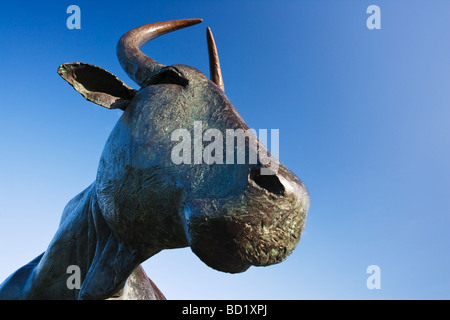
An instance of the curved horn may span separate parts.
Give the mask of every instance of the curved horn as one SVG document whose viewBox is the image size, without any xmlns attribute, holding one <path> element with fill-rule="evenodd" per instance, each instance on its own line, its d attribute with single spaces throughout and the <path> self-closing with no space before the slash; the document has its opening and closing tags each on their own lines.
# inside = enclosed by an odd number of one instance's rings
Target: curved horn
<svg viewBox="0 0 450 320">
<path fill-rule="evenodd" d="M 223 91 L 224 91 L 224 86 L 223 79 L 221 71 L 219 59 L 216 46 L 215 43 L 211 30 L 208 26 L 207 28 L 207 38 L 209 58 L 210 70 L 210 76 L 212 81 Z"/>
<path fill-rule="evenodd" d="M 142 86 L 145 82 L 165 65 L 159 63 L 142 53 L 140 49 L 147 42 L 160 36 L 173 31 L 200 23 L 203 19 L 185 19 L 183 20 L 176 20 L 152 23 L 141 26 L 131 30 L 122 36 L 117 45 L 117 56 L 122 67 L 132 80 Z"/>
</svg>

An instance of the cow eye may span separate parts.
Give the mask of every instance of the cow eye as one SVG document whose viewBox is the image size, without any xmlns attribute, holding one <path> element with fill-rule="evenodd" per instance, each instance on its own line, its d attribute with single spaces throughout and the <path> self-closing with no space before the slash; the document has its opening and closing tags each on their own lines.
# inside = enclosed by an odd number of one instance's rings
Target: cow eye
<svg viewBox="0 0 450 320">
<path fill-rule="evenodd" d="M 162 68 L 158 73 L 150 78 L 146 84 L 146 86 L 152 85 L 163 84 L 174 84 L 178 85 L 185 86 L 190 82 L 186 78 L 179 70 L 174 67 L 165 67 L 167 68 Z"/>
</svg>

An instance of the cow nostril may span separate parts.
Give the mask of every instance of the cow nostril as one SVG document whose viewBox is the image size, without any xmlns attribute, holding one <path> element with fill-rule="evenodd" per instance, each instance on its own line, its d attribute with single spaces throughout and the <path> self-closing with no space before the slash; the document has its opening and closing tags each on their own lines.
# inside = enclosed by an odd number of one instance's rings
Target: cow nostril
<svg viewBox="0 0 450 320">
<path fill-rule="evenodd" d="M 252 179 L 259 187 L 263 188 L 272 193 L 279 196 L 284 195 L 285 191 L 284 187 L 277 176 L 278 175 L 261 175 L 260 170 L 260 168 L 254 168 L 256 169 L 251 169 L 250 174 L 250 179 Z"/>
</svg>

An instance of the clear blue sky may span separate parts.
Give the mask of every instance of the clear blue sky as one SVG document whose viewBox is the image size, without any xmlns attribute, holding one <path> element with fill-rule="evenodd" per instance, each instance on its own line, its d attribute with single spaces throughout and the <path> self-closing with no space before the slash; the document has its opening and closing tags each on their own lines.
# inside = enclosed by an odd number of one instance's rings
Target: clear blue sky
<svg viewBox="0 0 450 320">
<path fill-rule="evenodd" d="M 60 63 L 80 61 L 101 66 L 136 88 L 122 70 L 115 55 L 115 47 L 120 36 L 131 28 L 151 22 L 187 18 L 204 18 L 202 24 L 159 38 L 143 49 L 164 64 L 189 64 L 209 74 L 205 29 L 211 26 L 219 51 L 227 95 L 251 128 L 280 130 L 280 158 L 309 187 L 311 206 L 304 234 L 295 252 L 282 264 L 264 268 L 251 268 L 245 273 L 232 275 L 212 270 L 201 262 L 188 248 L 162 252 L 144 263 L 144 269 L 169 299 L 450 299 L 450 293 L 450 15 L 450 1 L 357 0 L 335 1 L 85 1 L 72 1 L 3 1 L 0 6 L 0 40 L 2 44 L 0 64 L 0 282 L 46 249 L 56 230 L 65 204 L 94 180 L 100 155 L 109 133 L 120 116 L 120 111 L 111 111 L 86 101 L 57 75 L 56 70 Z M 67 8 L 71 3 L 81 7 L 81 30 L 66 29 Z M 381 30 L 368 30 L 366 8 L 373 3 L 381 7 Z M 375 264 L 381 268 L 381 290 L 368 290 L 366 267 Z"/>
</svg>

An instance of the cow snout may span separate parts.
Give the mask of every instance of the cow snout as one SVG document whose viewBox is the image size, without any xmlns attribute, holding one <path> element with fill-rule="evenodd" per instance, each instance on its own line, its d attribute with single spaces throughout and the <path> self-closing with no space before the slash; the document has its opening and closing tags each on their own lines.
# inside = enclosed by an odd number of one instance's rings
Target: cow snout
<svg viewBox="0 0 450 320">
<path fill-rule="evenodd" d="M 282 165 L 279 171 L 272 175 L 263 175 L 259 167 L 249 168 L 248 182 L 243 192 L 239 195 L 230 197 L 223 203 L 215 202 L 208 199 L 199 199 L 192 202 L 190 208 L 195 214 L 189 214 L 187 221 L 188 238 L 192 249 L 199 258 L 212 268 L 222 271 L 234 273 L 243 271 L 252 266 L 266 266 L 278 263 L 286 259 L 295 248 L 298 243 L 305 224 L 306 216 L 309 206 L 309 198 L 307 190 L 297 177 Z"/>
</svg>

